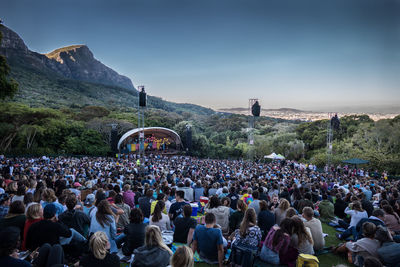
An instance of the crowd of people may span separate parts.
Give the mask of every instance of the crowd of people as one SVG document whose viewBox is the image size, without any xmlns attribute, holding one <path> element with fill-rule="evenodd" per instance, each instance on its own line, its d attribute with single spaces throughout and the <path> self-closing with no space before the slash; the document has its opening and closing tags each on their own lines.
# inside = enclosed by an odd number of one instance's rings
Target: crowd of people
<svg viewBox="0 0 400 267">
<path fill-rule="evenodd" d="M 151 155 L 139 158 L 132 154 L 117 158 L 74 158 L 68 157 L 14 158 L 0 157 L 0 266 L 62 266 L 68 263 L 77 266 L 120 266 L 121 261 L 130 261 L 132 266 L 193 266 L 195 258 L 208 263 L 222 266 L 233 259 L 226 256 L 229 248 L 233 252 L 244 246 L 254 250 L 261 260 L 271 264 L 285 264 L 293 267 L 300 254 L 318 255 L 331 249 L 326 247 L 322 224 L 326 223 L 338 229 L 337 238 L 347 242 L 332 249 L 336 253 L 346 253 L 350 262 L 360 266 L 371 266 L 371 262 L 386 266 L 398 266 L 400 259 L 400 211 L 399 182 L 387 179 L 386 174 L 375 171 L 355 170 L 349 167 L 328 168 L 319 173 L 315 166 L 289 161 L 262 163 L 237 160 L 223 160 L 201 159 L 191 157 Z M 163 237 L 172 234 L 174 244 L 180 244 L 176 249 Z M 194 205 L 204 216 L 193 217 Z"/>
</svg>

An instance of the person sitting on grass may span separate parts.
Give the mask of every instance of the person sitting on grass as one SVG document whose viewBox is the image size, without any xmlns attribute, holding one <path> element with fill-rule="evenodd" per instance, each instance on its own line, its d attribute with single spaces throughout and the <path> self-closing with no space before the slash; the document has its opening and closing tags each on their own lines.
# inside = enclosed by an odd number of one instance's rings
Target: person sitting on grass
<svg viewBox="0 0 400 267">
<path fill-rule="evenodd" d="M 177 217 L 174 222 L 175 228 L 174 235 L 173 233 L 173 238 L 174 242 L 182 243 L 190 245 L 192 241 L 194 232 L 197 224 L 196 220 L 193 218 L 191 218 L 192 208 L 189 204 L 186 204 L 183 208 L 183 217 Z"/>
<path fill-rule="evenodd" d="M 346 247 L 352 254 L 352 259 L 354 264 L 358 266 L 363 266 L 362 259 L 368 256 L 377 257 L 379 256 L 377 251 L 380 246 L 379 241 L 375 239 L 376 228 L 375 224 L 370 222 L 366 222 L 362 225 L 363 233 L 365 237 L 355 242 L 347 242 Z"/>
<path fill-rule="evenodd" d="M 314 250 L 321 250 L 325 247 L 325 242 L 322 229 L 321 221 L 318 219 L 313 217 L 314 215 L 314 210 L 309 207 L 304 207 L 302 215 L 305 220 L 304 225 L 310 229 L 314 245 L 313 246 Z"/>
<path fill-rule="evenodd" d="M 223 266 L 224 254 L 223 239 L 221 230 L 216 224 L 216 219 L 214 213 L 207 213 L 205 217 L 205 225 L 198 225 L 194 231 L 192 249 L 193 253 L 198 252 L 202 260 L 209 264 L 217 264 L 221 267 Z"/>
</svg>

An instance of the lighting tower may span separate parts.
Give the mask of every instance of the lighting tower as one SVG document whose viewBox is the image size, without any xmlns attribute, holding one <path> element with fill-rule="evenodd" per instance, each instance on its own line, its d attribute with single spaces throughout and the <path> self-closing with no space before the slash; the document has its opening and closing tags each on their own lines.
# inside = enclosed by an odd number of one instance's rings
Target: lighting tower
<svg viewBox="0 0 400 267">
<path fill-rule="evenodd" d="M 147 96 L 145 91 L 145 87 L 143 86 L 138 86 L 138 96 L 139 94 L 138 101 L 138 119 L 139 139 L 139 153 L 140 157 L 143 157 L 144 153 L 144 112 L 145 112 Z"/>
<path fill-rule="evenodd" d="M 333 142 L 333 138 L 334 130 L 339 130 L 340 128 L 340 121 L 338 117 L 337 113 L 328 113 L 329 121 L 328 119 L 327 128 L 327 165 L 329 170 L 332 160 L 332 154 Z"/>
<path fill-rule="evenodd" d="M 248 159 L 249 161 L 253 161 L 254 157 L 254 130 L 256 117 L 259 117 L 260 113 L 260 109 L 261 109 L 259 104 L 258 99 L 254 98 L 253 99 L 249 99 L 248 114 L 248 126 L 247 130 L 248 136 L 248 142 L 249 146 L 248 155 Z"/>
</svg>

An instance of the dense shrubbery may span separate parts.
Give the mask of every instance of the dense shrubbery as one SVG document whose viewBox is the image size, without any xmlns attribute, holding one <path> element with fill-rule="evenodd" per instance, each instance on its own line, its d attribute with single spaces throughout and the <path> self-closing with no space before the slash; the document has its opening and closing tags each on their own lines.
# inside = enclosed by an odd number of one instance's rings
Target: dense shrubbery
<svg viewBox="0 0 400 267">
<path fill-rule="evenodd" d="M 228 114 L 200 115 L 188 112 L 182 114 L 156 109 L 148 109 L 146 113 L 146 126 L 161 126 L 173 129 L 181 136 L 183 144 L 186 145 L 186 124 L 192 124 L 193 155 L 201 157 L 220 158 L 229 158 L 233 159 L 246 158 L 250 149 L 254 149 L 253 154 L 256 159 L 263 159 L 264 155 L 274 152 L 282 154 L 288 158 L 302 161 L 310 161 L 321 167 L 326 163 L 326 142 L 327 120 L 305 123 L 283 122 L 266 118 L 261 118 L 257 121 L 254 133 L 255 146 L 249 146 L 246 133 L 247 121 L 246 116 Z M 128 130 L 137 126 L 136 110 L 111 111 L 104 107 L 88 106 L 81 108 L 64 108 L 60 109 L 38 108 L 32 108 L 16 103 L 2 103 L 0 110 L 0 151 L 4 153 L 26 155 L 59 154 L 106 155 L 109 151 L 111 123 L 118 124 L 119 137 Z M 385 169 L 392 173 L 399 173 L 400 167 L 400 116 L 390 120 L 372 121 L 366 116 L 349 116 L 341 119 L 341 129 L 334 132 L 333 152 L 332 163 L 339 164 L 342 160 L 353 157 L 363 158 L 371 161 L 369 167 L 380 170 Z"/>
</svg>

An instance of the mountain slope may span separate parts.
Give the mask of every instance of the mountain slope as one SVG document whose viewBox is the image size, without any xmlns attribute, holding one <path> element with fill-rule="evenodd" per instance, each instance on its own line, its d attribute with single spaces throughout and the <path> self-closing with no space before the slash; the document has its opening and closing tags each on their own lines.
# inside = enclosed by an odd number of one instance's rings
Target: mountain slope
<svg viewBox="0 0 400 267">
<path fill-rule="evenodd" d="M 83 45 L 73 46 L 58 49 L 48 54 L 43 55 L 29 50 L 22 39 L 13 31 L 5 26 L 1 25 L 0 30 L 3 36 L 0 48 L 0 54 L 5 55 L 8 61 L 11 66 L 18 65 L 22 65 L 36 70 L 71 79 L 122 87 L 128 89 L 135 89 L 130 79 L 119 74 L 99 61 L 95 59 L 92 53 L 87 46 Z"/>
<path fill-rule="evenodd" d="M 89 49 L 85 45 L 72 46 L 55 50 L 45 55 L 30 51 L 20 37 L 14 32 L 4 26 L 0 25 L 0 30 L 3 36 L 0 48 L 0 54 L 5 55 L 11 68 L 11 75 L 19 84 L 19 91 L 14 100 L 35 107 L 45 106 L 54 108 L 93 105 L 104 106 L 114 109 L 129 107 L 137 107 L 137 91 L 133 89 L 132 82 L 127 78 L 131 86 L 127 86 L 126 79 L 123 87 L 124 79 L 118 81 L 118 77 L 125 77 L 118 74 L 95 59 Z M 182 104 L 165 101 L 158 97 L 148 96 L 148 107 L 181 113 L 189 112 L 201 115 L 209 115 L 215 113 L 214 110 L 191 104 Z M 100 77 L 94 78 L 96 72 L 103 71 L 110 73 L 110 76 Z M 111 79 L 107 80 L 106 77 L 116 77 L 118 82 L 113 83 Z"/>
</svg>

